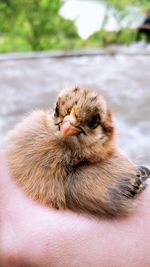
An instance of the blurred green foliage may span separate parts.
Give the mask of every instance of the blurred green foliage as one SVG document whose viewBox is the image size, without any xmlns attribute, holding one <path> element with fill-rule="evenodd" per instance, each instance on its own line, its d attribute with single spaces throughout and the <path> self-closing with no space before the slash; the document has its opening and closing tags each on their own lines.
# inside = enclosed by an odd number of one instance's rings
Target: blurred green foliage
<svg viewBox="0 0 150 267">
<path fill-rule="evenodd" d="M 131 29 L 130 26 L 132 22 L 136 21 L 140 18 L 142 13 L 144 13 L 148 10 L 150 10 L 150 0 L 119 0 L 121 1 L 115 0 L 99 0 L 99 1 L 104 3 L 106 7 L 106 9 L 105 14 L 103 19 L 102 28 L 97 32 L 90 36 L 88 42 L 95 46 L 99 45 L 101 47 L 113 44 L 129 44 L 135 41 L 136 37 L 136 34 L 137 30 L 135 29 Z M 105 27 L 108 21 L 110 15 L 112 15 L 116 19 L 119 30 L 115 32 L 109 32 L 105 30 Z M 146 41 L 145 35 L 141 38 L 145 41 Z M 124 23 L 126 20 L 126 27 L 124 27 Z M 132 14 L 132 16 L 130 15 L 128 14 Z"/>
<path fill-rule="evenodd" d="M 118 25 L 126 18 L 128 17 L 129 9 L 131 12 L 131 7 L 133 11 L 133 18 L 134 20 L 134 15 L 135 9 L 134 11 L 135 7 L 137 11 L 135 14 L 135 15 L 139 15 L 140 13 L 144 12 L 150 8 L 150 0 L 120 0 L 122 1 L 114 0 L 99 0 L 100 2 L 104 2 L 107 8 L 106 12 L 107 12 L 111 11 L 112 13 L 115 17 L 117 21 Z"/>
<path fill-rule="evenodd" d="M 66 20 L 59 15 L 59 10 L 63 3 L 63 0 L 14 0 L 8 1 L 0 0 L 0 51 L 2 52 L 17 51 L 21 50 L 22 51 L 34 50 L 35 51 L 53 49 L 51 48 L 60 49 L 66 48 L 67 49 L 71 48 L 78 42 L 79 38 L 75 25 L 72 21 Z"/>
<path fill-rule="evenodd" d="M 119 45 L 123 44 L 127 44 L 127 45 L 135 41 L 136 35 L 136 29 L 130 29 L 124 28 L 126 29 L 122 29 L 116 32 L 109 32 L 103 29 L 102 29 L 98 32 L 95 33 L 88 38 L 87 42 L 87 46 L 91 45 L 91 47 L 102 47 L 109 46 L 114 44 Z"/>
<path fill-rule="evenodd" d="M 123 29 L 121 25 L 123 21 L 128 15 L 128 8 L 136 6 L 140 12 L 143 12 L 150 7 L 150 0 L 120 0 L 122 1 L 114 0 L 98 0 L 103 1 L 106 6 L 106 11 L 103 22 L 102 28 L 99 32 L 95 33 L 86 40 L 82 40 L 78 34 L 74 22 L 67 20 L 60 16 L 59 11 L 65 0 L 0 0 L 0 52 L 34 51 L 48 50 L 53 49 L 70 49 L 86 47 L 96 47 L 114 44 L 120 44 L 124 43 L 128 44 L 134 41 L 135 39 L 136 30 L 129 29 L 129 26 Z M 107 22 L 110 12 L 115 17 L 120 28 L 119 32 L 107 32 L 104 28 Z"/>
</svg>

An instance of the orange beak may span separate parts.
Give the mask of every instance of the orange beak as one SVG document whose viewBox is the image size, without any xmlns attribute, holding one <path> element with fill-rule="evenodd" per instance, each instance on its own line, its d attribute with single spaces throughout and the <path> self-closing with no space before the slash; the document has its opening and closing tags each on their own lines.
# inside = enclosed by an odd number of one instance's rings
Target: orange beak
<svg viewBox="0 0 150 267">
<path fill-rule="evenodd" d="M 78 134 L 80 130 L 80 129 L 77 128 L 73 126 L 70 122 L 71 121 L 65 121 L 67 122 L 63 122 L 60 129 L 61 130 L 61 134 L 66 137 L 67 136 L 73 136 Z"/>
<path fill-rule="evenodd" d="M 60 128 L 61 132 L 62 135 L 66 137 L 67 136 L 73 136 L 77 135 L 80 131 L 81 130 L 77 127 L 73 125 L 76 124 L 75 108 L 72 108 L 70 115 L 69 115 L 65 117 L 63 122 Z"/>
</svg>

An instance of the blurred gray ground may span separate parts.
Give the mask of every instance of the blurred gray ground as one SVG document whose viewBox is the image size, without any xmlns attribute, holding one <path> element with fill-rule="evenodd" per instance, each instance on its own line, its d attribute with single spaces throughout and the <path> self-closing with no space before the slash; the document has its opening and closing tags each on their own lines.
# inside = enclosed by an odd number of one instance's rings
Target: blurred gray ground
<svg viewBox="0 0 150 267">
<path fill-rule="evenodd" d="M 6 140 L 6 134 L 25 114 L 33 109 L 40 108 L 47 108 L 54 104 L 56 95 L 65 87 L 71 87 L 75 85 L 92 87 L 102 91 L 106 97 L 115 114 L 118 131 L 118 140 L 120 147 L 138 163 L 150 166 L 150 77 L 150 56 L 146 55 L 142 55 L 132 56 L 119 53 L 114 55 L 104 55 L 89 57 L 88 56 L 68 58 L 49 58 L 29 59 L 15 60 L 9 59 L 6 61 L 0 61 L 0 147 L 4 147 Z"/>
</svg>

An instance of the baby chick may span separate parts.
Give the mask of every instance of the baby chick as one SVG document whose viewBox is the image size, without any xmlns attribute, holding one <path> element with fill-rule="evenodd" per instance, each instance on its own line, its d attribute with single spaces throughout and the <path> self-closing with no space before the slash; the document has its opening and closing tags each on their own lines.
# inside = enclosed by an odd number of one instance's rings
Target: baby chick
<svg viewBox="0 0 150 267">
<path fill-rule="evenodd" d="M 54 110 L 40 110 L 34 111 L 28 116 L 10 132 L 6 150 L 6 154 L 10 171 L 19 186 L 21 186 L 27 195 L 41 203 L 57 209 L 68 209 L 88 213 L 95 215 L 110 215 L 112 216 L 125 213 L 131 210 L 133 205 L 133 197 L 143 190 L 146 185 L 145 181 L 150 175 L 150 171 L 144 167 L 138 167 L 125 157 L 118 149 L 115 142 L 116 134 L 111 111 L 108 107 L 102 95 L 90 89 L 76 87 L 72 89 L 63 91 L 58 97 Z"/>
</svg>

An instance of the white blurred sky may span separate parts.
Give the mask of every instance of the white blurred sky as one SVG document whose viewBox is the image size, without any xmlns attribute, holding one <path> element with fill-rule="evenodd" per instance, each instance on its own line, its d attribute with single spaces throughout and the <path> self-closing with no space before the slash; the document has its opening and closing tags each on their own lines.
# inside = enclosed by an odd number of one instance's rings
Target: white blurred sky
<svg viewBox="0 0 150 267">
<path fill-rule="evenodd" d="M 61 8 L 60 13 L 63 17 L 73 20 L 74 20 L 78 30 L 79 35 L 84 39 L 88 38 L 91 34 L 99 30 L 102 24 L 103 19 L 105 11 L 105 4 L 103 4 L 95 0 L 66 0 L 66 1 L 63 7 Z M 106 26 L 106 29 L 110 31 L 114 31 L 118 29 L 118 26 L 116 21 L 114 17 L 113 16 L 109 16 L 109 18 L 108 22 Z M 136 25 L 138 24 L 137 22 Z"/>
</svg>

